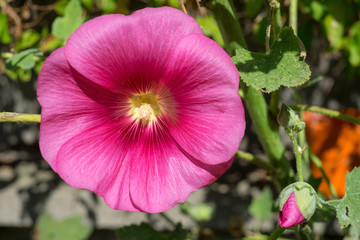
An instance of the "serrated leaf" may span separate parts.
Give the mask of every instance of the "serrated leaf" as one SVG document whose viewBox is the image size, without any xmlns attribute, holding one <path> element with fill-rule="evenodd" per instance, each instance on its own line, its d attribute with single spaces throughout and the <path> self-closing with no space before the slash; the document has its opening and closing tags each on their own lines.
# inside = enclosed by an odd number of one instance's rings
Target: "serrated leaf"
<svg viewBox="0 0 360 240">
<path fill-rule="evenodd" d="M 253 198 L 249 208 L 249 213 L 256 218 L 260 219 L 261 220 L 266 220 L 270 218 L 271 217 L 273 201 L 271 191 L 269 187 L 265 187 L 262 192 L 261 196 L 257 198 Z"/>
<path fill-rule="evenodd" d="M 358 224 L 353 224 L 355 225 L 351 225 L 347 234 L 344 239 L 345 240 L 359 240 L 360 238 L 360 225 Z"/>
<path fill-rule="evenodd" d="M 84 22 L 84 18 L 82 15 L 82 8 L 80 3 L 79 0 L 71 0 L 66 6 L 64 12 L 64 16 L 62 17 L 57 17 L 54 21 L 52 25 L 52 34 L 56 37 L 62 40 L 66 41 L 71 34 Z"/>
<path fill-rule="evenodd" d="M 311 72 L 308 65 L 303 60 L 300 55 L 301 52 L 298 40 L 291 28 L 284 28 L 281 32 L 279 37 L 273 45 L 269 54 L 254 53 L 243 49 L 236 50 L 236 55 L 232 59 L 237 67 L 241 79 L 249 86 L 269 92 L 277 90 L 280 86 L 295 87 L 305 83 L 310 78 Z"/>
<path fill-rule="evenodd" d="M 65 219 L 60 221 L 53 219 L 51 215 L 47 214 L 42 214 L 39 218 L 36 223 L 35 235 L 35 239 L 40 240 L 61 240 L 65 239 L 72 240 L 80 240 L 87 239 L 90 234 L 91 234 L 92 230 L 92 226 L 87 226 L 82 223 L 82 216 L 77 216 Z"/>
<path fill-rule="evenodd" d="M 5 65 L 6 69 L 10 70 L 16 67 L 19 67 L 24 70 L 33 68 L 35 64 L 35 60 L 34 60 L 33 56 L 41 56 L 42 54 L 42 52 L 38 49 L 27 49 L 17 54 L 6 60 Z"/>
<path fill-rule="evenodd" d="M 336 208 L 337 217 L 342 228 L 346 227 L 350 224 L 360 224 L 360 187 L 359 189 L 360 181 L 360 167 L 354 168 L 351 172 L 346 174 L 345 195 Z"/>
</svg>

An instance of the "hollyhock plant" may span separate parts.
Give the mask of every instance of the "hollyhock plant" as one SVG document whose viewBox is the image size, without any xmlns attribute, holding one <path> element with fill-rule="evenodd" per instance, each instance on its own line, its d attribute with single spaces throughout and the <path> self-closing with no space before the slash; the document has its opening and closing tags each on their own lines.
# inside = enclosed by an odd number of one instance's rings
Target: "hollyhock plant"
<svg viewBox="0 0 360 240">
<path fill-rule="evenodd" d="M 40 147 L 43 157 L 58 174 L 72 187 L 88 189 L 103 197 L 106 203 L 113 209 L 156 213 L 167 210 L 179 203 L 184 202 L 190 193 L 211 183 L 224 173 L 230 166 L 244 133 L 245 124 L 243 106 L 238 93 L 239 75 L 230 58 L 218 44 L 203 35 L 200 27 L 195 20 L 178 10 L 166 7 L 139 10 L 128 16 L 114 14 L 98 17 L 85 23 L 71 35 L 64 47 L 55 51 L 47 58 L 39 75 L 37 94 L 42 108 L 40 134 Z"/>
<path fill-rule="evenodd" d="M 308 184 L 304 182 L 297 182 L 288 186 L 281 192 L 279 197 L 280 201 L 279 223 L 282 228 L 286 228 L 291 227 L 310 219 L 314 213 L 316 209 L 317 199 L 317 195 L 314 189 Z"/>
</svg>

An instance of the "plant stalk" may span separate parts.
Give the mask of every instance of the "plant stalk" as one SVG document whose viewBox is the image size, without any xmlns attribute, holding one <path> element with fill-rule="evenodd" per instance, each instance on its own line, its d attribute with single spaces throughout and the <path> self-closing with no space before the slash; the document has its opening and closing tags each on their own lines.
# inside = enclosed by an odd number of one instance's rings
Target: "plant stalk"
<svg viewBox="0 0 360 240">
<path fill-rule="evenodd" d="M 297 20 L 298 12 L 298 0 L 290 0 L 289 18 L 289 24 L 293 29 L 296 36 L 297 34 L 297 24 L 298 18 Z"/>
<path fill-rule="evenodd" d="M 321 160 L 310 150 L 309 149 L 310 157 L 310 158 L 315 166 L 320 170 L 324 179 L 327 183 L 329 187 L 331 195 L 333 199 L 337 199 L 338 197 L 338 196 L 335 189 L 333 185 L 326 174 L 322 166 Z"/>
<path fill-rule="evenodd" d="M 285 228 L 281 228 L 281 227 L 279 224 L 276 229 L 273 232 L 268 238 L 268 240 L 274 240 L 278 239 L 285 230 Z"/>
<path fill-rule="evenodd" d="M 343 120 L 349 122 L 360 125 L 360 118 L 355 117 L 344 114 L 338 111 L 328 109 L 315 106 L 310 106 L 298 104 L 299 105 L 294 105 L 290 107 L 294 110 L 308 111 L 311 112 L 318 113 Z"/>
<path fill-rule="evenodd" d="M 256 157 L 250 153 L 241 151 L 237 151 L 236 155 L 240 158 L 252 163 L 253 163 L 259 166 L 260 167 L 264 168 L 266 170 L 271 173 L 275 173 L 276 171 L 276 169 L 268 162 L 266 162 L 266 161 Z"/>
<path fill-rule="evenodd" d="M 284 187 L 288 185 L 289 181 L 288 176 L 293 177 L 294 174 L 287 159 L 284 154 L 285 153 L 285 149 L 279 135 L 279 128 L 275 119 L 272 118 L 263 94 L 261 91 L 258 91 L 251 87 L 246 86 L 246 84 L 242 83 L 240 85 L 244 94 L 244 99 L 246 106 L 257 132 L 261 145 L 268 156 L 271 162 L 276 168 L 281 169 L 279 176 L 281 186 Z M 226 50 L 230 56 L 234 56 L 236 48 L 247 48 L 246 43 L 239 23 L 236 16 L 232 0 L 212 0 L 204 4 L 211 10 L 218 24 L 219 28 L 224 40 Z"/>
<path fill-rule="evenodd" d="M 40 123 L 41 119 L 41 115 L 39 114 L 27 114 L 23 113 L 7 112 L 1 112 L 0 115 L 0 122 L 10 122 L 29 123 Z"/>
<path fill-rule="evenodd" d="M 292 142 L 295 154 L 296 159 L 296 163 L 298 178 L 299 181 L 304 181 L 302 167 L 302 159 L 301 154 L 299 150 L 299 148 L 295 134 L 290 130 L 285 129 L 289 136 Z"/>
</svg>

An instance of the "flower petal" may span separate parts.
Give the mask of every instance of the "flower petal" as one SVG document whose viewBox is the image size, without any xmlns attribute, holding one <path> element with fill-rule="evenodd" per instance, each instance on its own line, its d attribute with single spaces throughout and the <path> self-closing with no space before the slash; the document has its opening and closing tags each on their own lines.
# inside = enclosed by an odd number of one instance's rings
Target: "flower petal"
<svg viewBox="0 0 360 240">
<path fill-rule="evenodd" d="M 230 58 L 220 46 L 211 40 L 204 36 L 199 34 L 190 34 L 182 39 L 178 44 L 171 57 L 165 73 L 161 81 L 169 90 L 172 95 L 177 106 L 175 121 L 168 123 L 170 133 L 183 149 L 193 157 L 209 164 L 216 164 L 224 162 L 231 158 L 236 153 L 245 130 L 245 123 L 243 106 L 240 98 L 238 94 L 239 75 L 235 67 Z"/>
<path fill-rule="evenodd" d="M 231 165 L 232 159 L 222 164 L 209 166 L 200 162 L 195 159 L 189 159 L 185 152 L 181 151 L 169 134 L 164 130 L 150 128 L 146 128 L 142 135 L 141 143 L 134 151 L 133 160 L 131 164 L 130 177 L 130 194 L 134 205 L 143 211 L 153 213 L 165 211 L 186 200 L 190 193 L 203 187 L 211 183 L 223 174 Z"/>
<path fill-rule="evenodd" d="M 298 224 L 306 220 L 304 216 L 302 214 L 297 204 L 296 199 L 294 191 L 293 193 L 291 193 L 288 199 L 285 203 L 283 207 L 282 211 L 279 212 L 279 223 L 282 228 L 286 228 L 297 225 Z"/>
<path fill-rule="evenodd" d="M 42 119 L 40 127 L 40 148 L 43 156 L 51 166 L 56 159 L 56 155 L 63 143 L 84 130 L 108 120 L 109 113 L 107 108 L 90 98 L 79 88 L 72 75 L 71 70 L 64 56 L 64 49 L 60 48 L 52 53 L 47 59 L 39 75 L 37 90 L 38 100 L 42 108 Z M 102 94 L 102 98 L 106 98 L 106 94 Z"/>
<path fill-rule="evenodd" d="M 161 8 L 148 8 L 140 10 L 129 16 L 117 15 L 105 15 L 89 21 L 84 24 L 70 36 L 65 46 L 65 55 L 71 66 L 84 76 L 101 85 L 113 89 L 122 89 L 126 88 L 132 91 L 144 91 L 158 79 L 161 74 L 171 52 L 174 47 L 181 38 L 190 33 L 201 33 L 201 29 L 195 20 L 178 10 L 172 8 L 165 7 Z"/>
<path fill-rule="evenodd" d="M 118 120 L 111 123 L 102 124 L 77 135 L 65 143 L 60 149 L 53 169 L 58 173 L 65 182 L 74 187 L 87 189 L 103 197 L 106 203 L 112 208 L 121 210 L 136 211 L 140 211 L 133 204 L 130 198 L 129 189 L 129 173 L 131 161 L 136 160 L 132 158 L 131 148 L 126 145 L 126 134 L 123 134 L 123 130 L 128 123 L 124 120 L 120 125 Z"/>
</svg>

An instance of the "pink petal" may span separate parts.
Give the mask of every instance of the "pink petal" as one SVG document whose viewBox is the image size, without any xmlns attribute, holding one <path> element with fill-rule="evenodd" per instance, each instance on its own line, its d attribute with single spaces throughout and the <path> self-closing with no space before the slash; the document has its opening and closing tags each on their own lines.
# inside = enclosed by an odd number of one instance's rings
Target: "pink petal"
<svg viewBox="0 0 360 240">
<path fill-rule="evenodd" d="M 279 223 L 282 228 L 286 228 L 297 225 L 298 224 L 306 220 L 299 209 L 298 205 L 297 204 L 294 192 L 293 192 L 285 203 L 283 207 L 282 211 L 279 212 Z"/>
<path fill-rule="evenodd" d="M 87 96 L 77 85 L 73 77 L 69 66 L 64 56 L 64 49 L 60 48 L 52 53 L 47 59 L 39 75 L 37 90 L 38 100 L 42 108 L 42 119 L 40 127 L 40 147 L 43 157 L 47 160 L 50 165 L 53 165 L 58 151 L 63 144 L 72 137 L 93 126 L 95 126 L 105 121 L 109 121 L 110 114 L 107 108 Z M 102 94 L 104 100 L 107 94 Z"/>
<path fill-rule="evenodd" d="M 165 73 L 162 79 L 162 83 L 169 89 L 177 105 L 176 116 L 172 122 L 168 122 L 170 132 L 173 137 L 186 152 L 196 159 L 205 163 L 214 164 L 225 162 L 234 156 L 238 148 L 244 133 L 245 127 L 244 112 L 241 100 L 238 94 L 239 75 L 235 67 L 230 58 L 220 46 L 211 40 L 199 34 L 191 34 L 181 39 L 176 47 L 170 59 Z"/>
<path fill-rule="evenodd" d="M 84 24 L 70 36 L 65 46 L 65 55 L 71 66 L 87 78 L 103 86 L 113 89 L 122 89 L 126 88 L 130 91 L 146 91 L 160 76 L 172 50 L 179 40 L 184 36 L 190 33 L 201 33 L 201 29 L 195 20 L 178 10 L 166 7 L 153 9 L 151 8 L 140 10 L 129 16 L 117 15 L 106 15 L 90 20 Z"/>
<path fill-rule="evenodd" d="M 165 211 L 186 200 L 190 193 L 211 183 L 224 173 L 231 165 L 232 159 L 227 162 L 221 164 L 210 166 L 202 163 L 194 159 L 189 159 L 186 153 L 178 147 L 164 129 L 146 128 L 142 136 L 141 142 L 134 151 L 133 160 L 131 164 L 130 177 L 130 194 L 134 205 L 143 211 L 153 213 Z"/>
<path fill-rule="evenodd" d="M 140 211 L 133 204 L 130 198 L 129 189 L 130 180 L 129 177 L 130 166 L 131 162 L 135 160 L 132 156 L 132 149 L 126 145 L 126 133 L 122 132 L 129 123 L 125 121 L 117 122 L 102 124 L 77 135 L 65 143 L 60 149 L 53 169 L 58 173 L 65 182 L 74 187 L 87 189 L 103 197 L 105 201 L 111 208 L 132 211 Z"/>
</svg>

